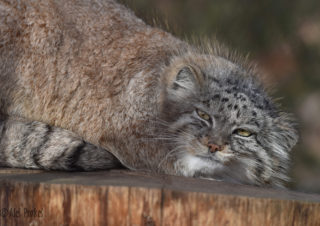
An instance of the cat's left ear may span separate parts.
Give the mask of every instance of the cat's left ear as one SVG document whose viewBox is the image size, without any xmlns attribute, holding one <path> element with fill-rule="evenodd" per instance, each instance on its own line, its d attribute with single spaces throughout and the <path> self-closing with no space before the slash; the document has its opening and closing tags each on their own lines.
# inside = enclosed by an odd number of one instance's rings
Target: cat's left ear
<svg viewBox="0 0 320 226">
<path fill-rule="evenodd" d="M 274 131 L 273 129 L 272 135 L 277 141 L 278 145 L 279 145 L 288 152 L 291 151 L 291 150 L 298 141 L 298 134 L 297 125 L 293 117 L 290 115 L 286 113 L 279 113 L 281 114 L 277 117 L 273 119 Z"/>
</svg>

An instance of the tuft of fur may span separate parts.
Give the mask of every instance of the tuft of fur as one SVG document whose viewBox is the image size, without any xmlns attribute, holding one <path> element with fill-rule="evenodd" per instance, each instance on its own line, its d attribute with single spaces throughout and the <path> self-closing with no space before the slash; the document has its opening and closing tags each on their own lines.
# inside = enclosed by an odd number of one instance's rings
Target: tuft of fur
<svg viewBox="0 0 320 226">
<path fill-rule="evenodd" d="M 206 41 L 191 45 L 162 30 L 147 25 L 129 10 L 112 0 L 70 0 L 18 1 L 0 1 L 0 33 L 0 88 L 1 112 L 8 117 L 2 119 L 1 152 L 1 164 L 18 167 L 73 170 L 76 162 L 78 167 L 87 170 L 115 167 L 120 163 L 130 169 L 155 171 L 161 173 L 210 178 L 263 186 L 282 186 L 288 179 L 289 152 L 298 139 L 297 134 L 290 116 L 279 109 L 260 82 L 254 68 L 243 59 L 219 44 Z M 249 131 L 251 136 L 243 137 L 238 134 L 239 129 Z M 77 161 L 69 161 L 72 156 L 77 156 Z M 77 148 L 84 150 L 78 154 Z"/>
</svg>

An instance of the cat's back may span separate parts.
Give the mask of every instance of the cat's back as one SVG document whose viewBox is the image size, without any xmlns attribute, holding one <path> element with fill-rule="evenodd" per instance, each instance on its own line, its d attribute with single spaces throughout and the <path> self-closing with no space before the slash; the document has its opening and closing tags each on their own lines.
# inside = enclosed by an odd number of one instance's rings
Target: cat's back
<svg viewBox="0 0 320 226">
<path fill-rule="evenodd" d="M 156 57 L 160 58 L 159 52 L 161 48 L 164 51 L 168 50 L 170 45 L 178 41 L 169 34 L 159 29 L 153 28 L 145 24 L 142 20 L 138 18 L 128 9 L 112 0 L 99 0 L 95 1 L 87 0 L 78 0 L 74 1 L 68 0 L 35 0 L 31 1 L 25 0 L 20 1 L 12 0 L 7 1 L 0 1 L 0 10 L 1 20 L 0 24 L 1 34 L 1 48 L 7 51 L 2 51 L 3 55 L 13 51 L 21 58 L 43 56 L 47 58 L 55 58 L 59 66 L 59 60 L 77 61 L 83 67 L 90 66 L 88 67 L 97 69 L 94 74 L 99 74 L 100 70 L 104 70 L 103 73 L 112 75 L 114 71 L 108 71 L 108 69 L 129 68 L 126 63 L 130 63 L 130 69 L 133 70 L 137 67 L 141 70 L 141 66 L 151 61 L 154 63 L 155 52 L 159 53 Z M 131 74 L 124 71 L 122 75 Z M 31 59 L 34 63 L 36 59 Z"/>
<path fill-rule="evenodd" d="M 99 0 L 95 1 L 87 0 L 52 0 L 18 1 L 0 1 L 0 12 L 1 16 L 0 29 L 1 33 L 0 42 L 1 54 L 0 70 L 1 81 L 7 81 L 0 84 L 2 99 L 6 100 L 6 107 L 9 114 L 14 114 L 66 128 L 83 135 L 85 132 L 74 128 L 79 127 L 79 122 L 93 122 L 86 129 L 95 132 L 95 128 L 99 128 L 104 123 L 95 119 L 103 117 L 108 121 L 108 115 L 113 115 L 116 107 L 119 112 L 139 112 L 139 110 L 129 111 L 126 98 L 132 98 L 132 94 L 140 105 L 147 104 L 146 99 L 140 101 L 138 96 L 148 92 L 145 88 L 153 85 L 160 71 L 173 48 L 182 42 L 162 30 L 149 26 L 135 16 L 132 12 L 116 2 L 111 0 Z M 138 85 L 134 83 L 139 76 L 143 78 Z M 147 107 L 141 106 L 142 111 Z M 97 121 L 102 123 L 97 126 Z"/>
</svg>

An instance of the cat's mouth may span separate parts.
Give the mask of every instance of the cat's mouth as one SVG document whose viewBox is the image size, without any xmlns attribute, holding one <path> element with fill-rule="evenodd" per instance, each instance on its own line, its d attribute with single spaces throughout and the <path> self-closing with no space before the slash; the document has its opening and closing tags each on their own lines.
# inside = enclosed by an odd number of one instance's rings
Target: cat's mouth
<svg viewBox="0 0 320 226">
<path fill-rule="evenodd" d="M 224 148 L 218 151 L 212 151 L 212 148 L 208 147 L 208 148 L 202 145 L 201 146 L 198 151 L 194 151 L 196 157 L 208 162 L 217 162 L 222 164 L 226 164 L 235 159 L 235 153 L 230 149 L 230 145 L 225 145 Z M 207 151 L 204 150 L 208 149 L 207 150 Z"/>
<path fill-rule="evenodd" d="M 215 154 L 205 155 L 194 155 L 197 157 L 203 160 L 203 161 L 219 163 L 225 165 L 234 160 L 234 156 L 233 154 L 219 153 L 213 153 Z"/>
</svg>

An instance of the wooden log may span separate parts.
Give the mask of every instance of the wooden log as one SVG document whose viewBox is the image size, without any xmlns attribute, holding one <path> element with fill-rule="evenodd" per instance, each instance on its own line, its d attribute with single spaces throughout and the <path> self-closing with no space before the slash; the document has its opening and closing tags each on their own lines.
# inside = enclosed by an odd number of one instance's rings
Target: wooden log
<svg viewBox="0 0 320 226">
<path fill-rule="evenodd" d="M 251 186 L 239 185 L 201 179 L 162 175 L 154 175 L 147 173 L 122 170 L 68 173 L 64 172 L 47 172 L 36 170 L 0 169 L 0 202 L 1 208 L 0 225 L 152 225 L 278 225 L 312 225 L 316 226 L 320 225 L 320 195 L 299 193 L 293 191 L 259 188 Z"/>
</svg>

